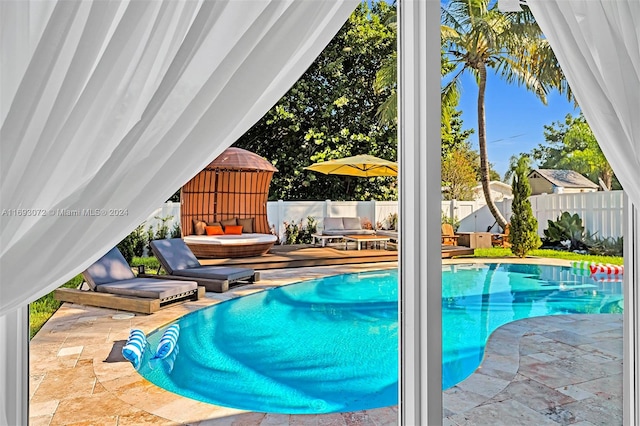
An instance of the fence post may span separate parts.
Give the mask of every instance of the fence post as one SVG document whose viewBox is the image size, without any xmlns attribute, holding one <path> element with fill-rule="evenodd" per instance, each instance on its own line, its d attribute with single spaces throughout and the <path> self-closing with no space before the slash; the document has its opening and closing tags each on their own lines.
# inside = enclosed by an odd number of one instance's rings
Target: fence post
<svg viewBox="0 0 640 426">
<path fill-rule="evenodd" d="M 280 199 L 277 202 L 277 213 L 276 218 L 277 220 L 276 231 L 278 235 L 278 239 L 282 242 L 282 240 L 284 232 L 283 226 L 284 218 L 284 201 Z"/>
<path fill-rule="evenodd" d="M 324 217 L 331 217 L 331 207 L 332 201 L 329 199 L 324 201 Z"/>
<path fill-rule="evenodd" d="M 370 202 L 371 215 L 370 215 L 373 229 L 376 229 L 377 218 L 376 201 L 372 199 Z"/>
</svg>

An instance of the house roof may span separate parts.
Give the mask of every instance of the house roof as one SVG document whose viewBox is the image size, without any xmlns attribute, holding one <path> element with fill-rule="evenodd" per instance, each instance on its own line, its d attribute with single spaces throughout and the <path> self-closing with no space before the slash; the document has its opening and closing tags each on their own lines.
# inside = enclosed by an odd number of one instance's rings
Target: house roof
<svg viewBox="0 0 640 426">
<path fill-rule="evenodd" d="M 541 169 L 540 169 L 536 169 L 531 172 L 528 177 L 541 177 L 547 180 L 554 185 L 558 187 L 571 188 L 593 188 L 597 189 L 598 185 L 594 183 L 579 173 L 572 170 Z"/>
<path fill-rule="evenodd" d="M 494 181 L 490 181 L 490 187 L 499 188 L 500 188 L 509 192 L 512 191 L 512 186 L 506 183 L 499 181 L 492 180 Z M 474 191 L 482 191 L 482 184 L 480 183 L 474 187 Z"/>
</svg>

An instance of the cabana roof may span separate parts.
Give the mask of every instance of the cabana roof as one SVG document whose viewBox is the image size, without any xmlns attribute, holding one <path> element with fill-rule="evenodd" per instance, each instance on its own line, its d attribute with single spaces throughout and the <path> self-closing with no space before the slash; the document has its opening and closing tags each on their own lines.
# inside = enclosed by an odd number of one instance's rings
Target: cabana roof
<svg viewBox="0 0 640 426">
<path fill-rule="evenodd" d="M 221 169 L 226 170 L 258 170 L 276 172 L 278 171 L 271 163 L 259 155 L 243 149 L 234 147 L 228 148 L 204 169 L 207 170 Z"/>
</svg>

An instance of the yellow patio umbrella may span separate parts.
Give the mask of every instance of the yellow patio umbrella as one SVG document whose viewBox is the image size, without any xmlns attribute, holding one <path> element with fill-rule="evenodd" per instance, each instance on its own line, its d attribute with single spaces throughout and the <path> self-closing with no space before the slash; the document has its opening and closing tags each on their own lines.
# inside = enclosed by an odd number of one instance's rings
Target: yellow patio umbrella
<svg viewBox="0 0 640 426">
<path fill-rule="evenodd" d="M 397 162 L 386 160 L 370 155 L 359 155 L 355 156 L 315 163 L 303 169 L 319 172 L 324 174 L 341 175 L 364 177 L 393 176 L 397 176 Z"/>
</svg>

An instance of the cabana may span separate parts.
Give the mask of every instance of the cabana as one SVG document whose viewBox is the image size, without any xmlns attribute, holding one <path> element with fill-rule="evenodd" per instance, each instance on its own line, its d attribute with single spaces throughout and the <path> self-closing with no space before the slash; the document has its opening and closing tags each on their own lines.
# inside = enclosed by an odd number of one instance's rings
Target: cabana
<svg viewBox="0 0 640 426">
<path fill-rule="evenodd" d="M 266 210 L 270 183 L 273 175 L 277 170 L 270 162 L 255 154 L 243 149 L 230 147 L 181 188 L 181 226 L 183 239 L 197 257 L 241 257 L 258 256 L 267 252 L 278 238 L 271 234 Z M 209 224 L 222 226 L 225 235 L 210 235 L 206 228 Z M 228 226 L 242 226 L 241 233 L 233 235 L 228 232 Z"/>
</svg>

